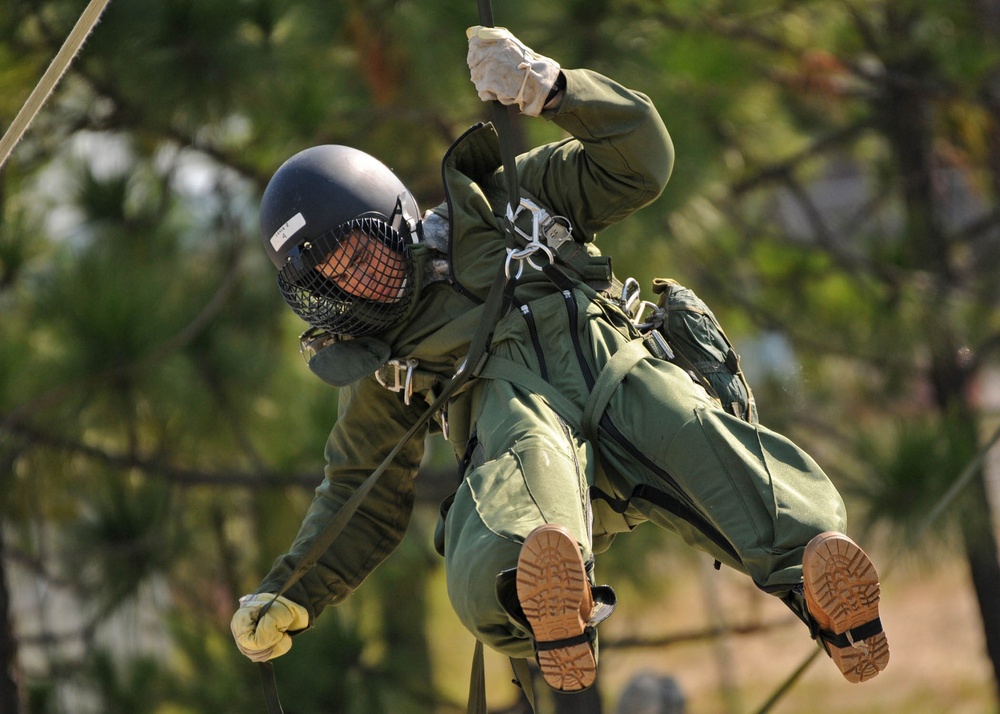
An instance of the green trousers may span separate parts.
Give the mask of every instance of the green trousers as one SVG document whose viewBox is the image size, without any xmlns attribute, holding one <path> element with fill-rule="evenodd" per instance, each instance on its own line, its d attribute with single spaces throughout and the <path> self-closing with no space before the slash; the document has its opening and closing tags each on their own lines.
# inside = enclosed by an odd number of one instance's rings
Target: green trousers
<svg viewBox="0 0 1000 714">
<path fill-rule="evenodd" d="M 782 435 L 725 413 L 683 370 L 646 352 L 622 315 L 581 293 L 569 296 L 556 293 L 529 303 L 531 323 L 520 311 L 512 311 L 498 324 L 489 362 L 475 389 L 475 435 L 465 476 L 443 521 L 448 594 L 461 621 L 481 642 L 510 657 L 533 657 L 529 633 L 497 599 L 496 576 L 515 567 L 522 541 L 536 526 L 559 523 L 574 533 L 586 562 L 607 548 L 614 536 L 648 520 L 673 532 L 708 555 L 750 576 L 759 587 L 781 597 L 801 581 L 802 553 L 807 542 L 820 531 L 845 531 L 846 515 L 842 499 L 823 471 L 806 453 Z"/>
</svg>

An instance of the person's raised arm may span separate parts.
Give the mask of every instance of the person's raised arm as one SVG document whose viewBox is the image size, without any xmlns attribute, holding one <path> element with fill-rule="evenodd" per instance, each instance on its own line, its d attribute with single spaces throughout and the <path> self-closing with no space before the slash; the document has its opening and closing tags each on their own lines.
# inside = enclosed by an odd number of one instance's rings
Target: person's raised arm
<svg viewBox="0 0 1000 714">
<path fill-rule="evenodd" d="M 470 27 L 468 60 L 473 83 L 481 99 L 520 107 L 522 114 L 551 119 L 573 137 L 537 148 L 517 158 L 519 184 L 556 212 L 568 216 L 575 226 L 574 237 L 578 240 L 591 240 L 594 234 L 655 200 L 662 192 L 673 169 L 674 147 L 664 123 L 649 98 L 589 69 L 563 69 L 556 61 L 534 52 L 503 28 Z"/>
</svg>

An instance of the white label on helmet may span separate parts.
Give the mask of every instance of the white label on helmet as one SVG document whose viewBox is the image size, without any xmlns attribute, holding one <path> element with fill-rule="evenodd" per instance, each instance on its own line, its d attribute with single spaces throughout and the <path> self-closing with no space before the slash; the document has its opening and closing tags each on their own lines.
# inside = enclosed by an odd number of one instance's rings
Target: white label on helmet
<svg viewBox="0 0 1000 714">
<path fill-rule="evenodd" d="M 280 251 L 285 244 L 303 227 L 307 224 L 301 213 L 297 213 L 284 224 L 274 233 L 270 239 L 270 243 L 274 251 Z"/>
</svg>

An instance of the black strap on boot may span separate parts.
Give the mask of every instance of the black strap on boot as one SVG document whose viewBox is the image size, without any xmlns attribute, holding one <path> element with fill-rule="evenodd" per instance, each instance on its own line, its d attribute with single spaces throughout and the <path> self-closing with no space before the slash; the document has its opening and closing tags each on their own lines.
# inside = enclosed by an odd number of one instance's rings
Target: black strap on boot
<svg viewBox="0 0 1000 714">
<path fill-rule="evenodd" d="M 583 634 L 572 638 L 550 642 L 534 642 L 535 652 L 561 648 L 578 644 L 589 643 L 592 647 L 596 637 L 596 627 L 613 614 L 618 598 L 610 585 L 590 586 L 594 604 L 594 610 Z M 516 567 L 501 572 L 496 579 L 496 592 L 498 601 L 511 618 L 529 632 L 532 630 L 516 595 Z M 482 641 L 477 640 L 473 663 L 473 672 L 468 703 L 467 714 L 488 714 L 485 702 L 485 678 L 479 675 L 484 669 Z M 527 659 L 510 657 L 510 661 L 515 676 L 514 683 L 521 687 L 533 711 L 538 711 L 531 670 Z M 593 566 L 593 560 L 587 564 L 588 572 Z M 474 687 L 482 687 L 480 691 Z"/>
<path fill-rule="evenodd" d="M 881 619 L 877 617 L 873 620 L 839 634 L 822 628 L 808 611 L 804 595 L 804 587 L 800 584 L 795 586 L 786 594 L 780 598 L 799 619 L 808 627 L 811 637 L 822 645 L 829 655 L 828 644 L 841 649 L 852 647 L 857 643 L 883 632 L 883 627 Z"/>
<path fill-rule="evenodd" d="M 845 632 L 838 634 L 822 629 L 818 630 L 818 636 L 825 642 L 839 648 L 849 648 L 854 646 L 856 642 L 861 642 L 884 631 L 880 618 L 876 617 L 875 619 Z"/>
</svg>

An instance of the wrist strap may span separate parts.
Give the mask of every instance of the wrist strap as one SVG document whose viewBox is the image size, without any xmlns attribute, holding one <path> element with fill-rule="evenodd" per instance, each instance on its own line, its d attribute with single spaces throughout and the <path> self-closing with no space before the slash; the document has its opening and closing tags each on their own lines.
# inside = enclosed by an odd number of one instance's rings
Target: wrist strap
<svg viewBox="0 0 1000 714">
<path fill-rule="evenodd" d="M 560 71 L 552 87 L 547 96 L 543 106 L 547 105 L 554 100 L 559 93 L 565 90 L 566 86 L 566 79 L 564 73 Z"/>
</svg>

